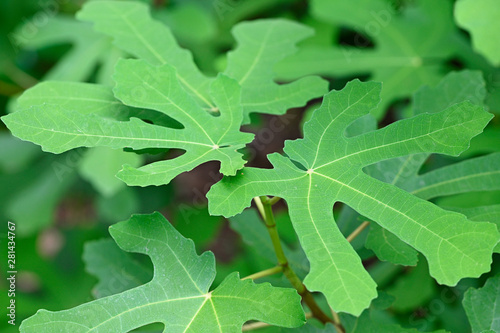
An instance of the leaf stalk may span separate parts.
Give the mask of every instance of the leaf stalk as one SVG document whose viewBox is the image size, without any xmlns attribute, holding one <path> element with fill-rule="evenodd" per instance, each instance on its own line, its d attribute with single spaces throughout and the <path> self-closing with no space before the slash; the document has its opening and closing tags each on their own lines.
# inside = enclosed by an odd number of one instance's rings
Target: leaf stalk
<svg viewBox="0 0 500 333">
<path fill-rule="evenodd" d="M 276 223 L 272 209 L 272 202 L 274 198 L 270 199 L 266 196 L 262 196 L 260 197 L 255 197 L 254 201 L 261 214 L 271 238 L 274 250 L 279 264 L 283 269 L 283 273 L 302 298 L 302 299 L 311 311 L 313 316 L 325 324 L 329 322 L 335 324 L 335 322 L 323 312 L 323 310 L 319 307 L 311 293 L 302 282 L 295 272 L 290 266 L 287 258 L 283 250 L 277 228 Z"/>
<path fill-rule="evenodd" d="M 355 229 L 346 239 L 348 242 L 352 242 L 360 233 L 371 223 L 369 221 L 365 221 Z"/>
<path fill-rule="evenodd" d="M 243 280 L 247 279 L 251 279 L 253 280 L 261 278 L 275 274 L 282 272 L 283 272 L 283 267 L 280 265 L 273 267 L 256 273 L 249 275 L 241 279 Z"/>
</svg>

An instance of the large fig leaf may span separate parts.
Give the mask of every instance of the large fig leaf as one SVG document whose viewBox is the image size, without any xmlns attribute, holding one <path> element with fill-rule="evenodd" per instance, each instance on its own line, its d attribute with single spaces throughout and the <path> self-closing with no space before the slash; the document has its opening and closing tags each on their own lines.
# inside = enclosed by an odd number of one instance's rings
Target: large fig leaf
<svg viewBox="0 0 500 333">
<path fill-rule="evenodd" d="M 195 251 L 193 241 L 183 238 L 158 212 L 150 215 L 135 215 L 131 219 L 111 227 L 109 231 L 119 246 L 126 251 L 142 253 L 150 256 L 154 266 L 154 278 L 144 285 L 81 305 L 72 309 L 56 312 L 41 310 L 23 322 L 20 328 L 20 332 L 76 332 L 126 332 L 145 325 L 159 322 L 165 325 L 164 332 L 241 332 L 242 325 L 249 320 L 257 320 L 284 327 L 297 327 L 303 325 L 305 318 L 300 302 L 300 297 L 294 289 L 276 288 L 267 283 L 258 285 L 249 280 L 240 280 L 237 273 L 231 274 L 214 291 L 208 291 L 215 276 L 215 263 L 214 256 L 210 251 L 198 256 Z"/>
<path fill-rule="evenodd" d="M 492 116 L 481 107 L 467 102 L 454 105 L 439 113 L 421 115 L 394 123 L 384 128 L 349 138 L 344 135 L 346 129 L 353 121 L 370 112 L 379 103 L 381 86 L 377 83 L 363 83 L 356 80 L 351 82 L 341 91 L 333 91 L 325 96 L 323 103 L 305 126 L 304 139 L 287 142 L 284 150 L 288 157 L 274 154 L 268 156 L 275 169 L 245 168 L 234 177 L 227 177 L 212 187 L 208 195 L 211 213 L 231 216 L 240 212 L 249 205 L 252 198 L 261 195 L 272 195 L 284 198 L 288 204 L 292 221 L 302 246 L 311 264 L 311 271 L 304 281 L 310 290 L 323 292 L 334 310 L 359 315 L 376 295 L 375 284 L 363 267 L 359 257 L 338 229 L 333 218 L 332 206 L 340 200 L 377 223 L 426 256 L 429 263 L 430 273 L 439 283 L 453 285 L 465 277 L 476 277 L 489 270 L 492 251 L 499 237 L 495 224 L 470 222 L 461 214 L 446 211 L 390 184 L 384 183 L 363 173 L 362 168 L 382 160 L 424 152 L 457 155 L 468 147 L 470 139 L 481 132 Z"/>
</svg>

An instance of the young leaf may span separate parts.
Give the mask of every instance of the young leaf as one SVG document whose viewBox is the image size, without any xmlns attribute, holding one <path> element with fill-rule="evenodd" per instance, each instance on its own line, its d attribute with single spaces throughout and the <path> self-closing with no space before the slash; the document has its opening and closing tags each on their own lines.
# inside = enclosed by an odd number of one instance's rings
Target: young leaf
<svg viewBox="0 0 500 333">
<path fill-rule="evenodd" d="M 80 146 L 141 149 L 154 148 L 175 148 L 185 150 L 185 154 L 173 160 L 159 162 L 137 169 L 126 165 L 118 176 L 128 184 L 141 186 L 166 184 L 177 175 L 210 160 L 221 160 L 221 173 L 232 175 L 243 166 L 242 154 L 235 152 L 251 140 L 252 135 L 239 132 L 243 116 L 248 117 L 248 111 L 282 113 L 288 108 L 304 104 L 308 99 L 319 96 L 326 90 L 326 82 L 318 78 L 311 78 L 278 87 L 273 81 L 272 66 L 284 56 L 293 52 L 295 43 L 311 33 L 308 28 L 282 20 L 253 22 L 236 30 L 239 47 L 230 58 L 228 70 L 241 81 L 244 93 L 243 102 L 258 102 L 245 111 L 240 103 L 240 89 L 237 83 L 222 74 L 217 79 L 205 78 L 194 65 L 189 52 L 179 47 L 167 27 L 151 18 L 145 5 L 133 2 L 112 2 L 102 1 L 87 4 L 78 17 L 95 22 L 96 29 L 112 36 L 119 48 L 142 59 L 121 61 L 117 64 L 115 75 L 116 86 L 114 90 L 116 96 L 128 105 L 140 107 L 146 111 L 125 107 L 113 97 L 104 86 L 73 84 L 66 86 L 62 83 L 51 82 L 37 86 L 26 93 L 18 108 L 29 108 L 4 119 L 18 136 L 41 145 L 44 150 L 57 153 Z M 244 50 L 255 46 L 248 38 L 248 31 L 255 28 L 270 38 L 261 38 L 258 48 L 262 51 L 250 54 Z M 146 124 L 131 117 L 137 117 L 154 123 Z M 183 129 L 179 131 L 153 125 L 159 125 Z M 235 69 L 232 64 L 245 68 L 244 72 Z M 171 119 L 179 120 L 182 124 Z"/>
<path fill-rule="evenodd" d="M 90 147 L 103 146 L 111 148 L 123 148 L 128 147 L 133 149 L 156 148 L 175 148 L 187 150 L 185 154 L 173 160 L 161 161 L 136 169 L 126 165 L 118 176 L 128 184 L 141 186 L 166 184 L 179 173 L 190 170 L 206 161 L 215 160 L 221 161 L 221 173 L 233 174 L 245 164 L 241 154 L 235 151 L 251 141 L 252 134 L 239 132 L 242 116 L 239 87 L 235 81 L 223 75 L 219 75 L 211 84 L 211 96 L 218 106 L 221 115 L 217 117 L 209 114 L 198 105 L 190 95 L 185 92 L 176 78 L 175 71 L 170 65 L 155 67 L 141 60 L 120 60 L 117 65 L 115 94 L 127 104 L 144 108 L 155 109 L 167 115 L 172 115 L 184 125 L 184 129 L 173 129 L 146 123 L 132 117 L 129 122 L 124 122 L 102 117 L 94 113 L 86 114 L 79 112 L 81 108 L 86 109 L 85 100 L 74 100 L 69 108 L 64 109 L 49 105 L 36 105 L 28 109 L 18 111 L 2 118 L 13 133 L 20 138 L 40 144 L 44 150 L 56 153 L 82 146 Z"/>
<path fill-rule="evenodd" d="M 253 138 L 252 134 L 239 132 L 242 119 L 242 112 L 240 102 L 240 88 L 235 81 L 222 74 L 211 84 L 211 96 L 220 111 L 220 116 L 216 117 L 208 113 L 197 105 L 184 91 L 175 78 L 175 70 L 168 65 L 154 67 L 140 60 L 122 60 L 117 65 L 115 77 L 117 84 L 114 90 L 116 96 L 126 104 L 143 108 L 156 109 L 175 118 L 184 126 L 182 133 L 170 148 L 178 148 L 186 150 L 185 154 L 171 161 L 162 161 L 137 169 L 126 167 L 117 175 L 129 185 L 158 185 L 167 183 L 178 174 L 192 169 L 196 166 L 211 160 L 221 160 L 221 173 L 233 175 L 243 166 L 244 162 L 241 154 L 235 151 L 241 148 Z"/>
<path fill-rule="evenodd" d="M 478 276 L 489 269 L 492 249 L 497 243 L 499 236 L 495 226 L 487 223 L 475 223 L 467 220 L 463 215 L 445 211 L 392 185 L 381 182 L 363 173 L 363 167 L 386 159 L 418 153 L 432 152 L 456 155 L 467 148 L 470 138 L 480 133 L 492 116 L 481 108 L 466 102 L 451 107 L 439 113 L 422 115 L 397 122 L 379 130 L 348 138 L 344 136 L 345 129 L 356 119 L 366 114 L 378 104 L 381 86 L 377 83 L 363 83 L 356 80 L 351 82 L 341 91 L 333 91 L 325 96 L 323 103 L 306 125 L 303 139 L 286 143 L 284 150 L 289 159 L 276 153 L 268 156 L 275 169 L 270 170 L 245 168 L 234 177 L 227 177 L 212 187 L 208 195 L 211 213 L 232 216 L 242 211 L 254 196 L 269 195 L 282 197 L 287 201 L 294 227 L 311 265 L 311 271 L 304 281 L 310 290 L 323 292 L 334 310 L 359 314 L 376 295 L 375 284 L 364 269 L 358 256 L 335 225 L 331 208 L 336 201 L 343 202 L 373 220 L 427 257 L 431 274 L 440 283 L 454 285 L 463 277 Z"/>
<path fill-rule="evenodd" d="M 472 288 L 466 291 L 463 301 L 463 305 L 472 328 L 472 333 L 479 333 L 490 330 L 494 332 L 500 331 L 500 321 L 498 320 L 500 317 L 500 275 L 497 275 L 488 279 L 483 287 L 479 289 Z"/>
<path fill-rule="evenodd" d="M 493 0 L 460 0 L 455 3 L 455 17 L 458 24 L 459 25 L 470 32 L 474 48 L 488 59 L 494 66 L 500 66 L 500 40 L 498 36 L 498 32 L 500 28 L 500 12 L 497 1 Z"/>
<path fill-rule="evenodd" d="M 215 275 L 215 261 L 212 252 L 206 252 L 199 256 L 195 253 L 193 241 L 183 238 L 158 212 L 150 215 L 137 215 L 110 228 L 110 233 L 121 248 L 127 251 L 142 253 L 150 256 L 154 266 L 154 277 L 149 283 L 133 289 L 84 304 L 72 309 L 56 312 L 41 310 L 23 322 L 20 328 L 21 333 L 36 332 L 126 332 L 151 323 L 159 322 L 165 325 L 164 332 L 198 332 L 203 331 L 238 332 L 245 321 L 257 320 L 280 326 L 295 327 L 302 325 L 305 320 L 299 296 L 293 289 L 275 288 L 268 284 L 255 285 L 251 280 L 240 280 L 237 273 L 231 274 L 215 290 L 208 292 Z"/>
</svg>

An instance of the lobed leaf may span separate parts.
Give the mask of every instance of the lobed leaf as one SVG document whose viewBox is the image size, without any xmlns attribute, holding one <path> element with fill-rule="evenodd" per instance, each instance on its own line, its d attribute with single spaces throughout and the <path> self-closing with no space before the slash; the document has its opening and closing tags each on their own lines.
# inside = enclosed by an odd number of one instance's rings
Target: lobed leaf
<svg viewBox="0 0 500 333">
<path fill-rule="evenodd" d="M 327 82 L 315 76 L 284 85 L 275 84 L 272 68 L 276 62 L 295 51 L 295 44 L 312 33 L 309 28 L 283 20 L 265 20 L 239 25 L 234 32 L 239 46 L 229 57 L 228 73 L 238 79 L 239 83 L 224 74 L 212 79 L 204 76 L 195 65 L 189 52 L 179 47 L 168 27 L 152 19 L 145 4 L 134 2 L 99 1 L 87 3 L 78 15 L 83 20 L 94 22 L 96 30 L 110 36 L 121 50 L 141 59 L 117 61 L 114 78 L 116 85 L 112 92 L 105 86 L 78 83 L 48 82 L 36 86 L 23 94 L 17 107 L 20 111 L 2 118 L 13 134 L 21 138 L 41 145 L 43 150 L 58 153 L 78 147 L 104 147 L 118 149 L 124 148 L 136 150 L 173 148 L 183 150 L 184 154 L 174 159 L 161 161 L 138 168 L 126 164 L 117 176 L 130 185 L 146 186 L 167 184 L 176 176 L 205 162 L 215 160 L 221 162 L 220 172 L 233 176 L 246 163 L 237 151 L 252 140 L 253 135 L 240 132 L 239 128 L 250 112 L 284 113 L 289 108 L 305 104 L 310 99 L 321 95 L 327 90 Z M 256 32 L 263 38 L 248 38 Z M 121 163 L 127 163 L 127 158 L 122 158 Z"/>
<path fill-rule="evenodd" d="M 268 170 L 245 168 L 234 177 L 227 177 L 212 187 L 208 195 L 211 213 L 231 216 L 242 211 L 253 197 L 261 195 L 279 196 L 287 200 L 293 224 L 303 248 L 311 264 L 311 271 L 304 281 L 310 290 L 323 292 L 332 309 L 359 315 L 376 295 L 375 284 L 364 269 L 358 256 L 337 228 L 333 219 L 332 206 L 337 201 L 343 202 L 374 221 L 426 256 L 430 267 L 430 274 L 440 283 L 454 285 L 462 278 L 478 276 L 490 268 L 492 248 L 497 244 L 499 235 L 494 224 L 469 222 L 463 215 L 446 211 L 390 184 L 383 183 L 361 172 L 364 167 L 382 160 L 413 154 L 434 152 L 455 155 L 466 149 L 471 138 L 480 133 L 492 116 L 481 108 L 465 101 L 436 114 L 423 114 L 413 118 L 399 121 L 379 130 L 348 138 L 344 136 L 345 129 L 355 120 L 366 114 L 377 105 L 381 88 L 379 83 L 364 83 L 356 80 L 351 82 L 341 91 L 333 91 L 326 95 L 321 106 L 305 126 L 304 139 L 287 142 L 284 150 L 288 158 L 275 154 L 268 156 L 275 169 Z"/>
<path fill-rule="evenodd" d="M 244 110 L 244 123 L 249 122 L 248 113 L 253 112 L 283 114 L 287 109 L 304 105 L 308 100 L 323 95 L 327 90 L 327 82 L 318 77 L 308 77 L 286 85 L 278 85 L 274 82 L 273 66 L 287 55 L 295 53 L 295 43 L 313 34 L 310 29 L 297 23 L 276 19 L 241 23 L 232 30 L 239 47 L 228 55 L 228 67 L 224 73 L 238 81 L 242 90 L 242 103 Z M 146 5 L 134 2 L 121 2 L 101 1 L 87 4 L 78 15 L 80 19 L 93 22 L 96 30 L 112 37 L 116 45 L 123 50 L 154 65 L 171 64 L 177 71 L 177 76 L 184 88 L 200 102 L 203 107 L 216 112 L 216 106 L 210 96 L 210 84 L 213 79 L 202 74 L 193 62 L 191 53 L 178 45 L 168 27 L 152 19 Z"/>
<path fill-rule="evenodd" d="M 295 44 L 313 34 L 312 29 L 296 23 L 280 19 L 264 20 L 241 23 L 234 27 L 232 32 L 238 44 L 236 49 L 228 53 L 228 64 L 224 73 L 237 80 L 242 88 L 242 103 L 244 111 L 243 123 L 249 123 L 249 113 L 256 112 L 271 114 L 284 114 L 289 108 L 302 106 L 313 97 L 319 97 L 328 91 L 328 83 L 319 77 L 313 76 L 305 77 L 288 84 L 277 85 L 274 81 L 274 66 L 287 56 L 296 53 Z"/>
<path fill-rule="evenodd" d="M 122 79 L 115 89 L 116 95 L 128 104 L 144 108 L 156 108 L 165 114 L 173 116 L 184 124 L 184 129 L 174 129 L 147 123 L 135 118 L 125 122 L 103 117 L 96 113 L 82 114 L 79 109 L 86 109 L 85 100 L 75 100 L 71 105 L 74 109 L 64 108 L 45 104 L 18 111 L 2 118 L 7 125 L 16 136 L 40 144 L 44 150 L 57 153 L 78 147 L 98 147 L 143 149 L 148 148 L 175 148 L 187 150 L 185 154 L 173 160 L 161 161 L 136 169 L 126 165 L 118 176 L 129 185 L 159 185 L 167 183 L 178 174 L 192 169 L 198 165 L 211 160 L 221 160 L 221 173 L 233 174 L 244 165 L 244 160 L 236 150 L 242 148 L 244 144 L 250 141 L 253 135 L 239 132 L 242 115 L 241 107 L 239 103 L 240 89 L 235 81 L 223 75 L 213 81 L 211 95 L 219 107 L 221 113 L 219 117 L 211 115 L 201 108 L 190 95 L 185 92 L 176 78 L 174 69 L 168 65 L 154 67 L 141 60 L 122 60 L 117 65 L 116 77 Z M 152 71 L 156 73 L 155 80 L 145 80 Z"/>
<path fill-rule="evenodd" d="M 275 288 L 268 284 L 255 285 L 251 280 L 240 280 L 237 273 L 231 274 L 214 290 L 210 292 L 209 288 L 215 276 L 215 261 L 212 252 L 206 252 L 199 256 L 195 253 L 193 242 L 182 237 L 159 213 L 148 215 L 135 215 L 129 220 L 110 227 L 110 233 L 121 248 L 126 251 L 146 254 L 151 257 L 154 267 L 154 278 L 148 283 L 115 295 L 106 297 L 84 304 L 72 309 L 56 312 L 41 310 L 23 322 L 19 330 L 24 333 L 29 332 L 126 332 L 157 321 L 165 325 L 164 332 L 198 332 L 202 331 L 239 332 L 245 321 L 253 319 L 285 327 L 296 327 L 302 325 L 305 320 L 299 296 L 293 289 Z"/>
</svg>

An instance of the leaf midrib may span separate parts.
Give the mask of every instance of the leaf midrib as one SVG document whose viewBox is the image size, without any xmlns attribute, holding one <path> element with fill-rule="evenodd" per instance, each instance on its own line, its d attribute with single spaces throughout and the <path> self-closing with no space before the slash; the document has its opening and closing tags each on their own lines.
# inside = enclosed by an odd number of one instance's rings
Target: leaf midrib
<svg viewBox="0 0 500 333">
<path fill-rule="evenodd" d="M 435 134 L 441 131 L 448 130 L 455 127 L 462 127 L 466 124 L 479 120 L 473 118 L 466 122 L 455 124 L 451 126 L 443 127 L 435 131 L 430 132 L 417 136 L 412 137 L 407 139 L 393 142 L 388 144 L 376 146 L 374 147 L 358 151 L 341 157 L 317 167 L 313 167 L 314 171 L 319 169 L 337 162 L 350 157 L 353 156 L 368 152 L 368 151 L 385 148 L 390 147 L 388 146 L 404 143 L 409 141 L 416 140 Z M 447 146 L 450 147 L 459 147 L 457 146 Z M 409 155 L 414 155 L 410 153 Z"/>
<path fill-rule="evenodd" d="M 143 141 L 162 142 L 169 143 L 167 142 L 185 144 L 213 148 L 211 145 L 194 142 L 178 140 L 156 139 L 147 138 L 127 137 L 123 136 L 123 137 L 107 135 L 103 135 L 84 133 L 80 134 L 72 132 L 65 132 L 47 128 L 34 126 L 19 122 L 14 121 L 12 124 L 20 125 L 20 127 L 25 127 L 34 129 L 39 130 L 42 132 L 50 132 L 77 137 L 90 137 L 103 138 L 114 139 L 127 140 Z M 167 146 L 164 147 L 168 148 Z"/>
</svg>

